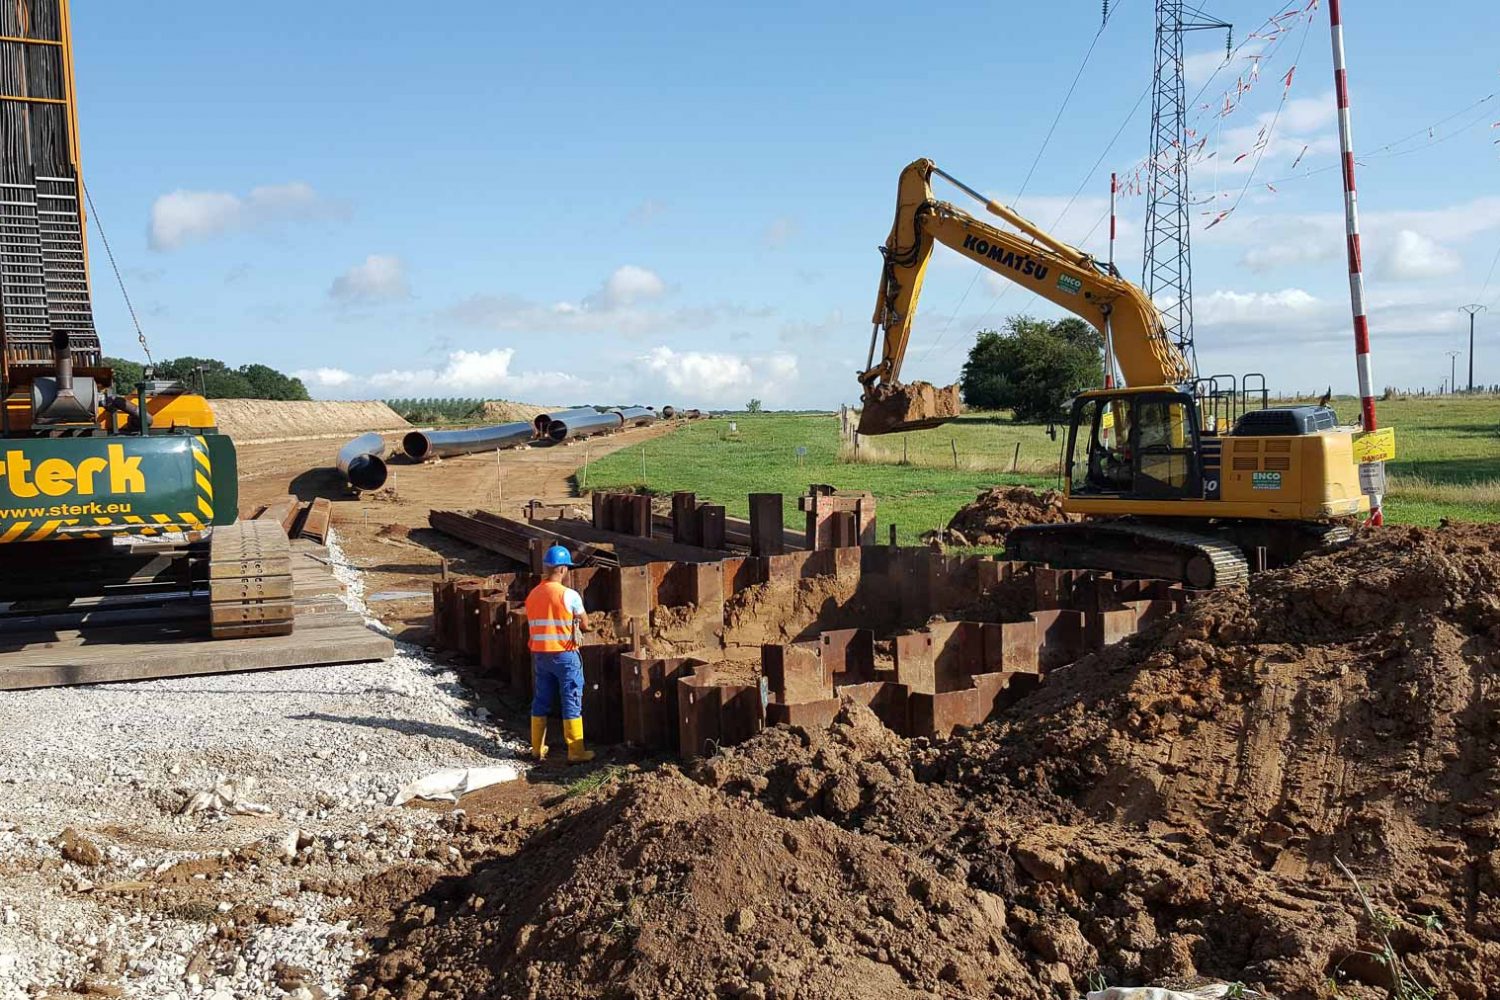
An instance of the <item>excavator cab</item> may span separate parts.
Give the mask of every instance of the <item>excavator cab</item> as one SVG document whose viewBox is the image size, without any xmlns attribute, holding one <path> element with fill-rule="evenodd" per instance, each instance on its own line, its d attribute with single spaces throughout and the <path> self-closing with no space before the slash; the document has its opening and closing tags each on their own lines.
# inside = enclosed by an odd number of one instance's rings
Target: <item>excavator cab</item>
<svg viewBox="0 0 1500 1000">
<path fill-rule="evenodd" d="M 1204 494 L 1198 407 L 1193 396 L 1170 387 L 1148 387 L 1088 392 L 1075 399 L 1072 410 L 1068 450 L 1068 496 L 1077 497 L 1158 500 L 1201 498 Z"/>
</svg>

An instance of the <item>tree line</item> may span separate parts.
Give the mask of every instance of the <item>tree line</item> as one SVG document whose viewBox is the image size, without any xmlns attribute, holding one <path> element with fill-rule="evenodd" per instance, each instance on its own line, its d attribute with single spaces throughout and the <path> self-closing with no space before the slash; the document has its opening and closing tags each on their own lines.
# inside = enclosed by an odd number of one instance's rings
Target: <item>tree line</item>
<svg viewBox="0 0 1500 1000">
<path fill-rule="evenodd" d="M 154 377 L 159 380 L 172 380 L 180 382 L 191 391 L 199 392 L 208 398 L 291 400 L 305 401 L 311 398 L 302 381 L 263 364 L 250 364 L 232 367 L 217 359 L 187 356 L 154 364 Z M 122 358 L 104 357 L 103 364 L 114 370 L 116 392 L 127 394 L 135 391 L 135 385 L 144 378 L 144 363 Z"/>
</svg>

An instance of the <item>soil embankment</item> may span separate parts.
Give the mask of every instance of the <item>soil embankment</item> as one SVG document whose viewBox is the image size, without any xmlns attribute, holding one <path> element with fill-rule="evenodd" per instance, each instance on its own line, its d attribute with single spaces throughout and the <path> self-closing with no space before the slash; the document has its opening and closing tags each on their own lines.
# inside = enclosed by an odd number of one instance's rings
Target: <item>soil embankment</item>
<svg viewBox="0 0 1500 1000">
<path fill-rule="evenodd" d="M 265 442 L 357 435 L 364 432 L 406 429 L 411 425 L 382 401 L 291 401 L 228 399 L 215 399 L 210 402 L 220 430 L 238 443 Z"/>
</svg>

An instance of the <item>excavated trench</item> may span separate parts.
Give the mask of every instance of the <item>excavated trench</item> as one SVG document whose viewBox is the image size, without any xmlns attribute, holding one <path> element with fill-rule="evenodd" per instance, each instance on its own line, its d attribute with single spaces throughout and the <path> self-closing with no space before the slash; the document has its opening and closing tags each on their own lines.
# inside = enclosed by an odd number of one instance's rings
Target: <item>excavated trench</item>
<svg viewBox="0 0 1500 1000">
<path fill-rule="evenodd" d="M 620 651 L 620 674 L 641 667 L 650 683 L 620 684 L 621 729 L 687 757 L 714 718 L 720 732 L 693 761 L 645 770 L 558 806 L 538 829 L 464 833 L 461 864 L 359 895 L 375 948 L 358 980 L 372 996 L 482 997 L 1081 996 L 1091 981 L 1122 985 L 1236 982 L 1279 998 L 1397 996 L 1391 952 L 1414 984 L 1464 1000 L 1500 995 L 1500 746 L 1500 530 L 1463 526 L 1436 530 L 1391 529 L 1236 588 L 1188 599 L 1151 587 L 899 549 L 835 555 L 827 573 L 779 566 L 753 582 L 731 566 L 718 630 L 702 625 L 701 604 L 657 604 L 639 647 Z M 747 735 L 733 729 L 746 689 L 758 690 L 769 727 Z M 508 621 L 502 581 L 501 591 L 472 599 L 486 622 Z M 679 697 L 674 733 L 647 709 L 667 698 L 668 680 Z M 713 588 L 701 568 L 683 576 L 703 599 Z M 674 597 L 669 570 L 645 602 Z M 501 670 L 493 636 L 486 668 Z M 695 619 L 701 647 L 687 655 Z"/>
</svg>

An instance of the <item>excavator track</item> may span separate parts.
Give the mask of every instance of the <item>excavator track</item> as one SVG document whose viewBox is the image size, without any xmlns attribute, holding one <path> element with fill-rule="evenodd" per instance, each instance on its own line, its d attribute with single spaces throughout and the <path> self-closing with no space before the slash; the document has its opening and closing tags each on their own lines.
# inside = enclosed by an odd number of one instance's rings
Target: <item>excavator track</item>
<svg viewBox="0 0 1500 1000">
<path fill-rule="evenodd" d="M 270 519 L 258 519 L 213 528 L 210 540 L 209 566 L 210 618 L 211 635 L 215 640 L 292 634 L 294 627 L 294 598 L 290 544 L 279 523 Z"/>
<path fill-rule="evenodd" d="M 1062 569 L 1093 569 L 1175 580 L 1195 589 L 1211 589 L 1242 584 L 1249 579 L 1250 567 L 1243 551 L 1235 543 L 1209 535 L 1157 524 L 1122 520 L 1020 526 L 1009 534 L 1006 547 L 1009 557 Z"/>
</svg>

